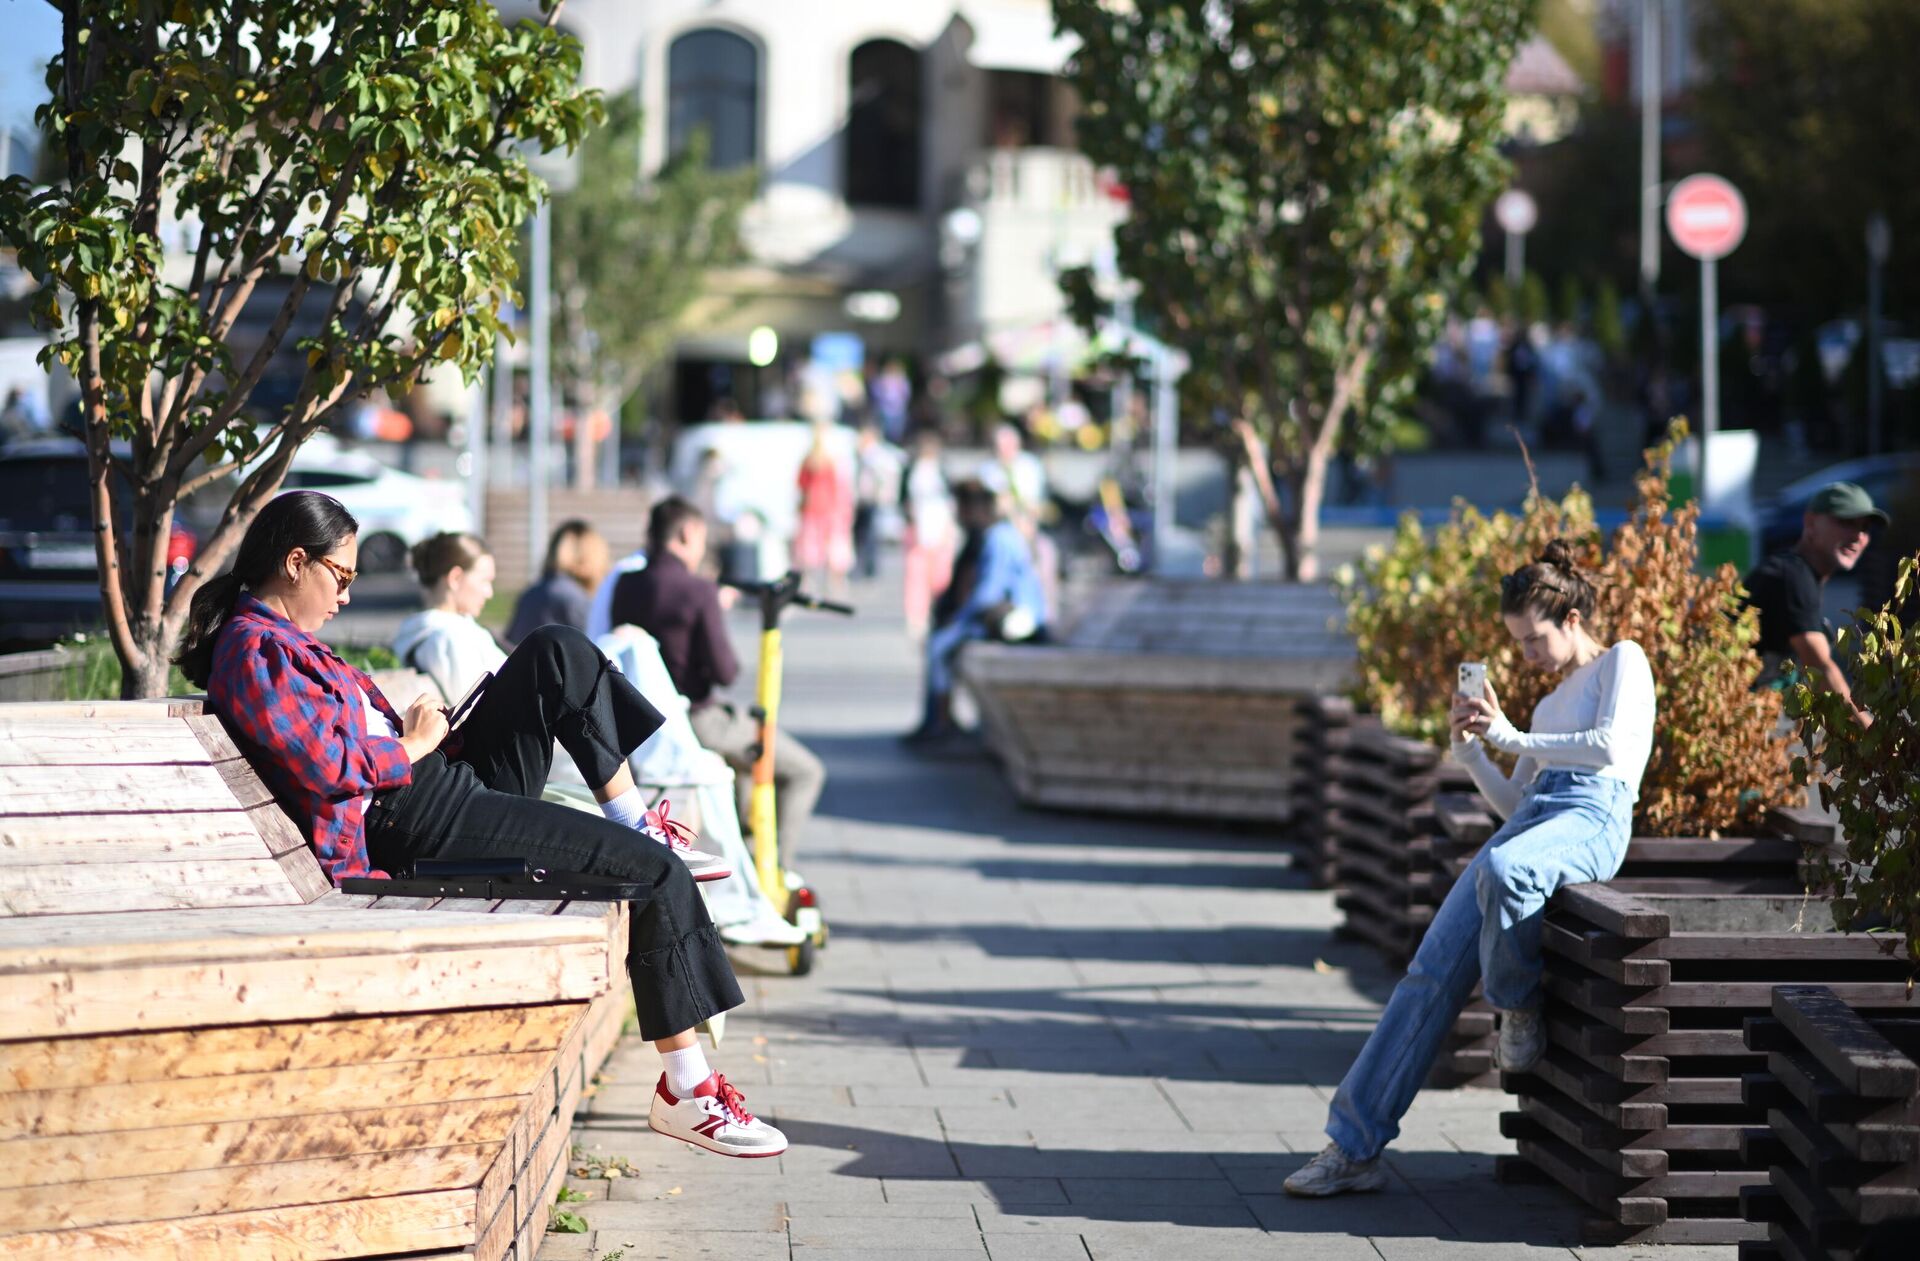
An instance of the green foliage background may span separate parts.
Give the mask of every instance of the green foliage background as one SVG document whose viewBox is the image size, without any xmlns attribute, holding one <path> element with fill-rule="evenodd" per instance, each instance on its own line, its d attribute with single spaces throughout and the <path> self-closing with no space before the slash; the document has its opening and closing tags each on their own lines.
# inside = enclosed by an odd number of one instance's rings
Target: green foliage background
<svg viewBox="0 0 1920 1261">
<path fill-rule="evenodd" d="M 1856 624 L 1839 631 L 1835 653 L 1851 660 L 1852 702 L 1874 718 L 1871 726 L 1862 730 L 1845 699 L 1807 680 L 1789 690 L 1786 711 L 1797 721 L 1802 744 L 1817 755 L 1795 757 L 1792 768 L 1800 783 L 1813 785 L 1823 803 L 1837 812 L 1846 860 L 1827 859 L 1821 863 L 1819 882 L 1832 896 L 1835 927 L 1851 931 L 1863 916 L 1884 922 L 1892 932 L 1905 934 L 1907 955 L 1920 965 L 1920 865 L 1914 859 L 1920 840 L 1920 672 L 1920 629 L 1902 619 L 1895 609 L 1920 597 L 1920 557 L 1910 556 L 1901 561 L 1891 603 L 1877 610 L 1862 610 Z"/>
</svg>

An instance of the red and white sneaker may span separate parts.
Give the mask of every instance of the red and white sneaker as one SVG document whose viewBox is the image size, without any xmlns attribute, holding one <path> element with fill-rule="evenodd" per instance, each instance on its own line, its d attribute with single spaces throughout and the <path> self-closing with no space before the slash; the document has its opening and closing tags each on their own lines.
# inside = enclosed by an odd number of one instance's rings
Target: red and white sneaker
<svg viewBox="0 0 1920 1261">
<path fill-rule="evenodd" d="M 696 882 L 714 881 L 728 878 L 733 874 L 730 863 L 722 856 L 695 850 L 692 845 L 697 836 L 685 824 L 670 817 L 670 800 L 663 797 L 656 807 L 645 812 L 640 830 L 650 838 L 668 846 L 687 868 Z"/>
<path fill-rule="evenodd" d="M 725 1156 L 740 1158 L 776 1157 L 789 1147 L 785 1134 L 746 1111 L 742 1095 L 717 1071 L 685 1098 L 676 1098 L 669 1090 L 663 1073 L 650 1106 L 649 1127 L 656 1132 Z"/>
</svg>

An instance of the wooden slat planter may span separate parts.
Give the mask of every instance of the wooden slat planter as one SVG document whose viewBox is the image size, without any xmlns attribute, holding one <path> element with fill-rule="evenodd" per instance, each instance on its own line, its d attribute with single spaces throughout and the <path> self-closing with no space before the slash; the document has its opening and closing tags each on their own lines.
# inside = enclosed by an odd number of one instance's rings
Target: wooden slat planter
<svg viewBox="0 0 1920 1261">
<path fill-rule="evenodd" d="M 1666 892 L 1790 893 L 1802 888 L 1798 874 L 1809 844 L 1818 839 L 1831 840 L 1832 825 L 1800 813 L 1775 810 L 1766 821 L 1767 835 L 1748 838 L 1705 839 L 1636 837 L 1630 841 L 1626 861 L 1610 887 Z M 1436 802 L 1435 868 L 1430 891 L 1436 909 L 1485 842 L 1498 830 L 1499 822 L 1476 793 L 1442 793 Z M 1496 1016 L 1477 991 L 1449 1034 L 1444 1057 L 1429 1085 L 1498 1086 L 1493 1060 Z"/>
<path fill-rule="evenodd" d="M 1354 727 L 1345 747 L 1328 760 L 1331 847 L 1336 870 L 1337 904 L 1343 913 L 1341 934 L 1371 943 L 1396 965 L 1409 961 L 1440 903 L 1434 892 L 1436 858 L 1433 838 L 1438 829 L 1435 802 L 1442 792 L 1456 792 L 1472 784 L 1466 772 L 1441 751 L 1424 742 L 1397 736 L 1371 724 Z"/>
<path fill-rule="evenodd" d="M 1321 586 L 1154 580 L 1105 587 L 1060 644 L 1044 647 L 974 643 L 961 653 L 960 675 L 978 704 L 985 738 L 1022 802 L 1055 808 L 1286 822 L 1292 813 L 1300 698 L 1334 692 L 1347 681 L 1352 645 L 1335 627 L 1340 612 L 1330 589 Z"/>
<path fill-rule="evenodd" d="M 1769 1169 L 1767 1183 L 1742 1189 L 1741 1206 L 1746 1221 L 1765 1225 L 1767 1240 L 1741 1244 L 1740 1261 L 1849 1261 L 1912 1255 L 1920 1228 L 1920 1036 L 1920 1017 L 1870 1020 L 1844 1003 L 1829 987 L 1780 985 L 1773 990 L 1770 1016 L 1747 1018 L 1744 1037 L 1749 1051 L 1766 1054 L 1766 1071 L 1744 1077 L 1742 1095 L 1747 1106 L 1765 1110 L 1765 1126 L 1744 1131 L 1742 1153 L 1752 1167 Z"/>
<path fill-rule="evenodd" d="M 382 1257 L 398 1253 L 532 1261 L 564 1163 L 568 1128 L 582 1088 L 610 1050 L 626 1008 L 624 907 L 355 897 L 334 892 L 310 851 L 213 719 L 191 702 L 0 706 L 0 1039 L 0 1256 L 212 1260 Z"/>
<path fill-rule="evenodd" d="M 1502 1131 L 1518 1142 L 1519 1158 L 1503 1158 L 1502 1173 L 1519 1176 L 1521 1162 L 1561 1183 L 1596 1211 L 1587 1229 L 1589 1242 L 1732 1243 L 1761 1237 L 1763 1231 L 1739 1216 L 1739 1194 L 1767 1177 L 1741 1154 L 1742 1130 L 1766 1120 L 1743 1096 L 1741 1076 L 1761 1065 L 1742 1038 L 1742 1019 L 1768 1012 L 1774 985 L 1818 981 L 1855 1007 L 1920 1015 L 1906 988 L 1907 965 L 1880 940 L 1832 931 L 1826 904 L 1794 895 L 1653 892 L 1591 883 L 1561 889 L 1548 908 L 1544 928 L 1549 1049 L 1539 1067 L 1524 1075 L 1503 1074 L 1502 1084 L 1520 1097 L 1518 1110 L 1502 1115 Z"/>
<path fill-rule="evenodd" d="M 1333 888 L 1337 882 L 1338 870 L 1334 847 L 1333 760 L 1344 751 L 1358 729 L 1377 725 L 1377 719 L 1357 713 L 1353 702 L 1341 696 L 1308 697 L 1299 702 L 1298 736 L 1293 767 L 1293 815 L 1289 834 L 1303 851 L 1304 866 L 1315 888 Z"/>
</svg>

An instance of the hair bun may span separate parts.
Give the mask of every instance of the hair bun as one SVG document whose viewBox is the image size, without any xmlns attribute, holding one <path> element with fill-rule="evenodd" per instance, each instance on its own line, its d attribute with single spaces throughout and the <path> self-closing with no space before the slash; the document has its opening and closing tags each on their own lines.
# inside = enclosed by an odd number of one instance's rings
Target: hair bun
<svg viewBox="0 0 1920 1261">
<path fill-rule="evenodd" d="M 1564 538 L 1555 538 L 1548 542 L 1536 558 L 1536 563 L 1569 572 L 1578 572 L 1581 568 L 1572 544 Z"/>
</svg>

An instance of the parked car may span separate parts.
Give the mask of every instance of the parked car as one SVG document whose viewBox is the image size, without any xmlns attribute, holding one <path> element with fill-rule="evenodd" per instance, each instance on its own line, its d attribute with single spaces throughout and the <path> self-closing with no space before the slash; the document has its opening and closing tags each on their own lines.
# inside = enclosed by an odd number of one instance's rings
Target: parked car
<svg viewBox="0 0 1920 1261">
<path fill-rule="evenodd" d="M 1882 508 L 1890 508 L 1920 476 L 1920 452 L 1903 452 L 1844 461 L 1794 481 L 1755 507 L 1761 557 L 1791 546 L 1799 537 L 1807 504 L 1819 489 L 1838 480 L 1859 484 Z"/>
<path fill-rule="evenodd" d="M 295 455 L 280 491 L 319 490 L 339 500 L 360 524 L 359 568 L 370 573 L 396 573 L 404 568 L 408 551 L 415 543 L 443 531 L 470 531 L 474 526 L 464 483 L 420 477 L 393 468 L 368 453 L 347 447 L 330 434 L 318 434 L 308 440 Z M 205 490 L 186 510 L 189 521 L 210 529 L 225 507 L 235 482 L 224 478 Z"/>
<path fill-rule="evenodd" d="M 421 477 L 395 469 L 368 454 L 347 448 L 331 435 L 321 434 L 309 439 L 296 454 L 281 490 L 321 490 L 337 499 L 360 522 L 359 568 L 374 573 L 397 572 L 405 567 L 408 551 L 414 544 L 443 531 L 469 531 L 474 528 L 465 483 Z"/>
<path fill-rule="evenodd" d="M 76 632 L 97 629 L 103 621 L 88 486 L 88 462 L 84 444 L 71 438 L 51 437 L 10 444 L 0 454 L 0 643 L 18 646 L 46 644 Z M 184 573 L 197 548 L 197 537 L 189 527 L 176 521 L 169 539 L 167 557 L 169 588 Z M 115 494 L 118 532 L 123 538 L 131 523 L 131 494 Z"/>
</svg>

